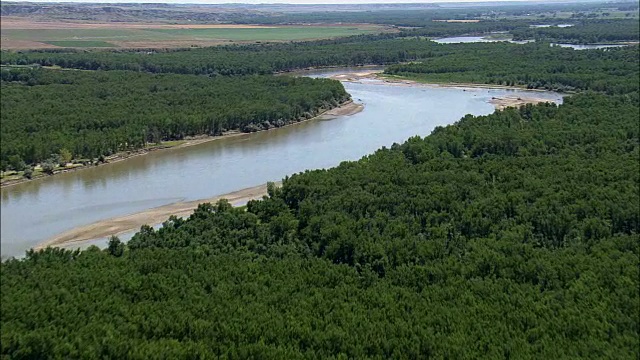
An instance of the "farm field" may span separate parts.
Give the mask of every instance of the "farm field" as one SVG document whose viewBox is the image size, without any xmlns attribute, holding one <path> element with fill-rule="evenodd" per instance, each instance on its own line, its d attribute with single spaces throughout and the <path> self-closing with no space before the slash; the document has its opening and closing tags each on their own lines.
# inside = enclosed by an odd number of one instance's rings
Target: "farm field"
<svg viewBox="0 0 640 360">
<path fill-rule="evenodd" d="M 61 41 L 48 41 L 44 43 L 59 47 L 114 47 L 114 44 L 108 42 L 96 40 L 94 41 L 88 41 L 82 40 L 78 41 L 74 40 L 65 40 Z"/>
<path fill-rule="evenodd" d="M 22 19 L 3 19 L 0 33 L 3 49 L 16 49 L 66 47 L 76 47 L 80 48 L 95 47 L 136 48 L 208 46 L 234 42 L 279 41 L 310 40 L 391 31 L 383 26 L 363 24 L 275 26 L 243 25 L 197 24 L 192 25 L 128 23 L 123 24 L 60 22 L 32 22 Z"/>
</svg>

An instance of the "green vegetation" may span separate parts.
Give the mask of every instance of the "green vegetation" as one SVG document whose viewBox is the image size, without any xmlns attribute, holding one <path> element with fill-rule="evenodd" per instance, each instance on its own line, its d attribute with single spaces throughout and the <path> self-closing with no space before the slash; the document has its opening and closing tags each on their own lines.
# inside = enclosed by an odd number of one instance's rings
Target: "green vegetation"
<svg viewBox="0 0 640 360">
<path fill-rule="evenodd" d="M 112 237 L 106 249 L 28 251 L 25 258 L 0 264 L 0 355 L 5 358 L 258 358 L 262 359 L 435 358 L 463 359 L 482 358 L 552 359 L 569 358 L 636 359 L 640 356 L 640 293 L 640 138 L 639 47 L 581 52 L 539 44 L 441 44 L 389 34 L 291 44 L 238 46 L 153 53 L 121 52 L 50 52 L 2 53 L 2 64 L 60 66 L 71 69 L 132 71 L 61 71 L 19 68 L 2 70 L 2 166 L 29 172 L 28 162 L 45 160 L 41 171 L 50 171 L 73 155 L 94 156 L 165 139 L 177 141 L 188 134 L 217 133 L 233 128 L 250 131 L 302 118 L 349 98 L 336 81 L 258 75 L 311 66 L 396 63 L 415 59 L 421 62 L 389 66 L 385 73 L 427 81 L 479 82 L 576 91 L 563 105 L 543 104 L 511 108 L 480 118 L 469 115 L 449 127 L 438 127 L 426 138 L 415 137 L 329 170 L 308 171 L 285 178 L 280 189 L 270 184 L 267 197 L 235 209 L 227 201 L 201 205 L 187 220 L 171 216 L 158 231 L 146 225 L 126 245 Z M 209 75 L 151 74 L 147 72 Z"/>
<path fill-rule="evenodd" d="M 257 16 L 253 14 L 234 14 L 227 19 L 235 23 L 260 24 L 322 23 L 368 23 L 393 25 L 407 27 L 428 27 L 432 25 L 434 20 L 475 20 L 499 22 L 507 22 L 511 20 L 526 21 L 551 21 L 563 19 L 593 19 L 638 18 L 638 1 L 633 1 L 615 3 L 591 2 L 581 3 L 577 2 L 565 3 L 527 4 L 526 2 L 506 4 L 494 4 L 490 7 L 468 3 L 463 7 L 459 8 L 434 6 L 430 8 L 402 9 L 399 5 L 397 10 L 387 9 L 383 11 L 376 9 L 357 11 L 298 11 L 274 13 L 264 13 Z M 419 6 L 411 4 L 405 7 Z"/>
<path fill-rule="evenodd" d="M 627 41 L 638 41 L 640 34 L 640 22 L 636 19 L 627 19 L 625 20 L 614 20 L 584 21 L 570 27 L 554 27 L 522 28 L 511 30 L 515 40 L 519 40 L 534 39 L 540 41 L 546 41 L 583 44 L 604 43 Z"/>
<path fill-rule="evenodd" d="M 116 24 L 113 28 L 89 29 L 2 29 L 2 35 L 10 40 L 21 40 L 41 42 L 62 47 L 118 47 L 112 43 L 116 41 L 125 46 L 129 42 L 150 42 L 149 47 L 153 42 L 172 41 L 185 42 L 185 46 L 190 41 L 226 40 L 231 41 L 281 41 L 304 40 L 330 38 L 353 35 L 377 33 L 385 29 L 380 26 L 374 25 L 324 26 L 280 26 L 269 28 L 195 28 L 191 29 L 169 28 L 154 28 L 140 29 L 130 28 L 118 29 Z"/>
<path fill-rule="evenodd" d="M 8 38 L 20 40 L 39 41 L 47 42 L 52 41 L 82 41 L 80 40 L 105 41 L 119 39 L 136 38 L 141 39 L 146 37 L 145 31 L 129 29 L 92 29 L 80 28 L 78 29 L 6 29 L 2 30 L 2 34 Z M 155 35 L 154 32 L 149 35 Z"/>
<path fill-rule="evenodd" d="M 334 26 L 330 27 L 312 26 L 288 26 L 286 27 L 262 28 L 208 28 L 186 29 L 147 29 L 151 31 L 169 35 L 175 38 L 198 39 L 211 39 L 241 41 L 280 41 L 303 40 L 323 38 L 329 38 L 379 32 L 382 28 L 373 26 Z"/>
<path fill-rule="evenodd" d="M 544 43 L 535 43 L 520 45 L 502 44 L 463 44 L 451 45 L 465 51 L 464 57 L 457 51 L 446 55 L 432 57 L 421 62 L 393 65 L 385 68 L 385 74 L 399 76 L 427 82 L 447 82 L 480 83 L 523 86 L 529 88 L 569 91 L 584 89 L 610 93 L 628 93 L 637 89 L 640 78 L 640 65 L 637 46 L 593 51 L 577 51 L 570 49 L 550 46 Z"/>
<path fill-rule="evenodd" d="M 394 33 L 380 35 L 363 35 L 339 39 L 283 44 L 258 44 L 238 46 L 224 46 L 196 49 L 151 52 L 125 51 L 112 52 L 98 51 L 91 52 L 81 51 L 56 51 L 2 52 L 1 63 L 7 65 L 23 65 L 38 64 L 46 66 L 56 65 L 66 68 L 73 68 L 89 70 L 122 70 L 143 71 L 155 73 L 166 72 L 187 74 L 230 75 L 265 74 L 309 67 L 341 65 L 376 64 L 394 63 L 422 58 L 439 49 L 446 50 L 437 44 L 417 39 L 395 39 Z"/>
<path fill-rule="evenodd" d="M 68 159 L 70 152 L 75 157 L 96 158 L 119 151 L 137 149 L 165 140 L 179 140 L 187 136 L 204 134 L 217 135 L 229 130 L 256 131 L 285 125 L 289 123 L 312 117 L 320 111 L 332 108 L 347 100 L 349 96 L 337 80 L 265 76 L 213 79 L 198 76 L 168 74 L 156 75 L 128 72 L 89 72 L 36 69 L 3 69 L 0 73 L 2 77 L 0 152 L 3 170 L 10 168 L 18 170 L 24 162 L 31 164 L 45 161 L 55 154 L 54 164 L 61 162 L 58 158 Z"/>
<path fill-rule="evenodd" d="M 64 47 L 72 47 L 76 48 L 91 47 L 115 47 L 115 45 L 104 41 L 90 40 L 65 40 L 61 41 L 45 41 L 45 43 L 57 46 Z"/>
<path fill-rule="evenodd" d="M 461 62 L 490 54 L 497 57 L 507 56 L 494 60 L 506 62 L 508 68 L 516 70 L 514 66 L 508 64 L 510 56 L 517 56 L 517 62 L 545 67 L 548 59 L 550 63 L 557 63 L 552 57 L 581 59 L 580 67 L 589 68 L 588 57 L 604 58 L 608 57 L 595 52 L 576 54 L 571 50 L 546 49 L 545 44 L 439 44 L 422 38 L 450 35 L 458 31 L 427 28 L 409 30 L 396 34 L 361 35 L 336 39 L 280 44 L 235 45 L 204 48 L 147 52 L 131 51 L 108 52 L 104 51 L 54 51 L 50 50 L 23 52 L 2 52 L 1 63 L 5 65 L 37 65 L 90 70 L 125 70 L 158 73 L 204 74 L 213 76 L 226 75 L 268 74 L 312 67 L 333 66 L 351 66 L 369 64 L 392 64 L 427 59 L 449 62 L 452 58 L 455 63 Z M 461 24 L 459 35 L 465 33 L 476 25 L 472 24 Z M 606 76 L 607 72 L 599 72 L 593 76 Z M 528 52 L 538 57 L 528 60 Z M 486 71 L 501 69 L 488 66 Z M 490 28 L 486 24 L 481 27 L 486 30 Z M 503 30 L 510 26 L 501 25 Z"/>
<path fill-rule="evenodd" d="M 119 47 L 112 42 L 143 41 L 161 41 L 174 39 L 171 35 L 156 32 L 145 29 L 135 29 L 119 28 L 116 24 L 111 28 L 92 28 L 50 29 L 2 29 L 2 36 L 9 41 L 14 40 L 39 42 L 47 44 L 69 48 L 104 47 Z"/>
<path fill-rule="evenodd" d="M 187 220 L 170 218 L 159 231 L 146 226 L 124 248 L 115 238 L 104 252 L 95 248 L 81 253 L 51 249 L 2 263 L 2 353 L 9 358 L 62 357 L 152 358 L 156 357 L 311 358 L 562 358 L 575 357 L 633 359 L 638 355 L 639 250 L 638 245 L 638 95 L 576 95 L 559 107 L 552 105 L 527 106 L 477 118 L 470 116 L 423 139 L 417 138 L 333 169 L 308 172 L 285 179 L 282 189 L 270 188 L 270 198 L 249 203 L 247 211 L 234 209 L 227 203 L 203 205 Z"/>
</svg>

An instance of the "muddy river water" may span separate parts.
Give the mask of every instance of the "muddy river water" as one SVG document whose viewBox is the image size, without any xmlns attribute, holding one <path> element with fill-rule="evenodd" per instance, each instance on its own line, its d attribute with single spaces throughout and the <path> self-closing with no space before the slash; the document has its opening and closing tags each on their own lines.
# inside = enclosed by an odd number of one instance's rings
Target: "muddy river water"
<svg viewBox="0 0 640 360">
<path fill-rule="evenodd" d="M 400 143 L 414 135 L 426 136 L 437 126 L 452 124 L 466 114 L 483 115 L 492 113 L 495 106 L 488 102 L 496 96 L 527 96 L 524 90 L 455 88 L 390 84 L 377 80 L 364 79 L 358 82 L 345 82 L 344 85 L 355 101 L 366 106 L 363 111 L 354 115 L 310 121 L 280 129 L 221 139 L 194 146 L 153 152 L 121 162 L 64 174 L 3 188 L 1 192 L 1 258 L 23 255 L 26 250 L 59 233 L 104 219 L 125 215 L 176 202 L 203 199 L 281 179 L 287 175 L 310 169 L 326 168 L 338 165 L 341 161 L 356 160 L 380 147 Z M 534 95 L 557 102 L 562 102 L 562 96 L 556 93 L 538 92 Z M 312 73 L 308 76 L 328 76 L 349 70 L 342 69 Z"/>
</svg>

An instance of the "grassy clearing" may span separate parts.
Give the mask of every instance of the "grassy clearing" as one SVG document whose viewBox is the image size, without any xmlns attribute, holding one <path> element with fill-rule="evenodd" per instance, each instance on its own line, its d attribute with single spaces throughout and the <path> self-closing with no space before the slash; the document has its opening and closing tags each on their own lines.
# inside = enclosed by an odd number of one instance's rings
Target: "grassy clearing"
<svg viewBox="0 0 640 360">
<path fill-rule="evenodd" d="M 89 41 L 81 40 L 64 40 L 60 41 L 45 41 L 44 43 L 62 47 L 82 48 L 97 47 L 117 47 L 113 44 L 108 42 L 102 41 L 97 41 L 87 40 Z"/>
<path fill-rule="evenodd" d="M 142 30 L 132 29 L 7 29 L 2 31 L 2 35 L 12 39 L 44 42 L 49 41 L 84 40 L 98 40 L 102 41 L 125 40 L 135 40 L 137 39 L 144 40 L 148 39 L 157 40 L 165 39 L 171 36 Z"/>
<path fill-rule="evenodd" d="M 210 44 L 216 41 L 232 42 L 237 41 L 249 42 L 254 41 L 284 41 L 307 40 L 364 34 L 377 33 L 386 29 L 376 25 L 350 25 L 348 26 L 288 26 L 269 28 L 149 28 L 131 29 L 97 28 L 41 29 L 2 29 L 3 40 L 29 42 L 76 48 L 99 47 L 127 47 L 129 43 L 136 47 L 143 43 L 145 47 L 173 47 L 188 46 L 194 43 L 204 42 Z"/>
<path fill-rule="evenodd" d="M 308 39 L 327 38 L 379 32 L 381 29 L 376 27 L 338 26 L 327 27 L 307 26 L 302 26 L 298 27 L 258 28 L 249 28 L 227 29 L 222 28 L 196 29 L 147 29 L 150 31 L 170 35 L 176 38 L 181 38 L 197 40 L 221 40 L 244 41 L 267 41 L 271 40 L 276 41 L 299 40 Z"/>
<path fill-rule="evenodd" d="M 491 34 L 483 37 L 483 39 L 490 40 L 511 40 L 513 36 L 511 34 L 507 33 L 497 33 L 495 34 Z"/>
</svg>

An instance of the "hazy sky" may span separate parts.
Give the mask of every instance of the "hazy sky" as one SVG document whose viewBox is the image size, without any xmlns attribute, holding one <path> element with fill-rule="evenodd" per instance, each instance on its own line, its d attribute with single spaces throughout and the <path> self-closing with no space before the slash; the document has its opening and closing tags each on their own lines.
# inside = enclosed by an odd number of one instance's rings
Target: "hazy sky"
<svg viewBox="0 0 640 360">
<path fill-rule="evenodd" d="M 477 2 L 500 1 L 513 1 L 524 2 L 529 0 L 430 0 L 346 0 L 348 1 L 332 0 L 325 1 L 319 0 L 30 0 L 34 2 L 75 2 L 98 3 L 143 3 L 147 2 L 158 3 L 182 3 L 205 4 L 243 3 L 250 4 L 272 4 L 276 3 L 281 4 L 369 4 L 373 3 L 377 4 L 386 3 L 441 3 L 464 2 Z"/>
</svg>

